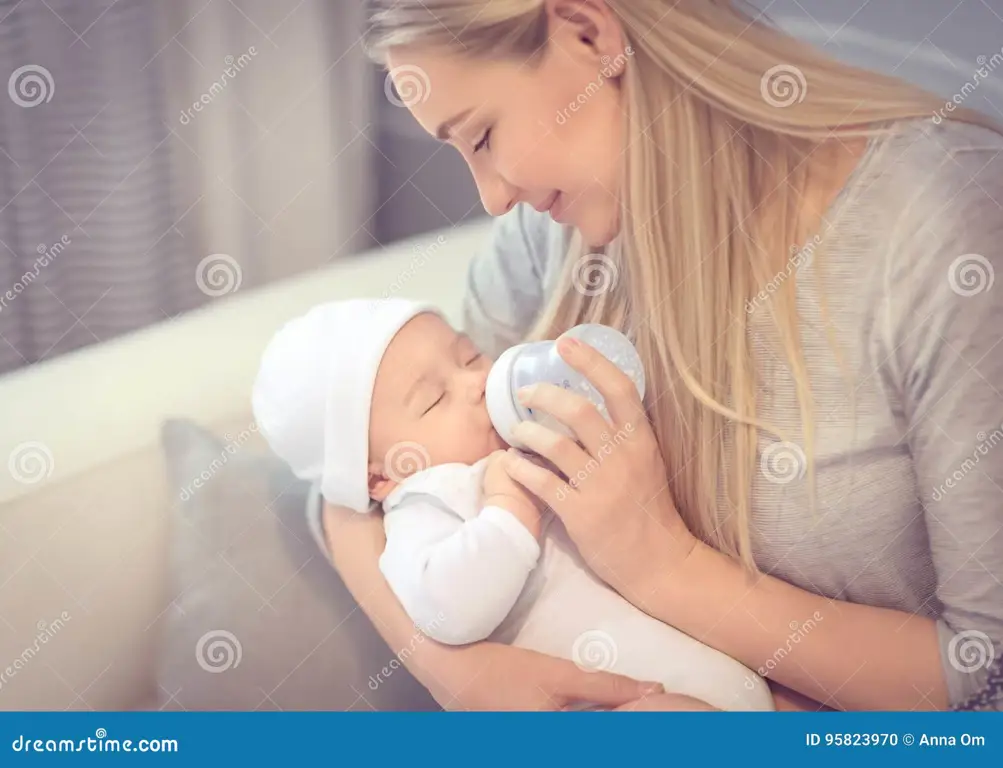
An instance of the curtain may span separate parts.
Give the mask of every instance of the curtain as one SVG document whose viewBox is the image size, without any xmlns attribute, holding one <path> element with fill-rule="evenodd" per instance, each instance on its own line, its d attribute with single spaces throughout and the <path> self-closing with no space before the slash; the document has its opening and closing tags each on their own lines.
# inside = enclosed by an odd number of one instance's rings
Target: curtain
<svg viewBox="0 0 1003 768">
<path fill-rule="evenodd" d="M 369 97 L 372 72 L 357 43 L 362 23 L 362 3 L 305 0 L 299 4 L 233 0 L 0 0 L 0 102 L 0 374 L 149 325 L 356 251 L 372 243 L 368 223 L 376 207 L 370 182 Z"/>
</svg>

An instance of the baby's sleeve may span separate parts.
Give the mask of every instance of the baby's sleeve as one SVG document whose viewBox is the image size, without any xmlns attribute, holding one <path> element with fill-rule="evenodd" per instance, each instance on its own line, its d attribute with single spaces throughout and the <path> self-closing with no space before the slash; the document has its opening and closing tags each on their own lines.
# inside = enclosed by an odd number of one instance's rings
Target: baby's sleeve
<svg viewBox="0 0 1003 768">
<path fill-rule="evenodd" d="M 465 521 L 433 498 L 429 497 L 407 503 L 385 514 L 386 547 L 380 561 L 380 569 L 394 593 L 418 629 L 431 638 L 444 644 L 459 645 L 480 641 L 491 635 L 512 609 L 541 554 L 537 539 L 508 511 L 498 506 L 486 506 L 477 517 Z"/>
</svg>

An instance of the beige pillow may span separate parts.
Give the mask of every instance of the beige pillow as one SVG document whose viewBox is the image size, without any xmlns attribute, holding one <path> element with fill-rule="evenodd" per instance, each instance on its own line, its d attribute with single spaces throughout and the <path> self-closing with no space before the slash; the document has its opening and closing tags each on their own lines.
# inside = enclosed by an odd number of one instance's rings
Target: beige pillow
<svg viewBox="0 0 1003 768">
<path fill-rule="evenodd" d="M 253 427 L 220 438 L 185 420 L 168 421 L 161 432 L 171 489 L 176 488 L 170 542 L 170 588 L 173 601 L 158 622 L 161 635 L 158 669 L 161 708 L 196 710 L 436 710 L 440 707 L 403 667 L 366 618 L 308 532 L 304 512 L 309 486 L 293 477 L 284 464 L 265 449 Z"/>
</svg>

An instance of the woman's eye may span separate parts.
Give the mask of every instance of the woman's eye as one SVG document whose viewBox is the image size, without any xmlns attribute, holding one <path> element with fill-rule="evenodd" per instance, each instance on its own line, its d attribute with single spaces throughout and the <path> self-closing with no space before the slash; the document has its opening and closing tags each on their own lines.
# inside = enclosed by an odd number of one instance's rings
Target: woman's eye
<svg viewBox="0 0 1003 768">
<path fill-rule="evenodd" d="M 475 154 L 483 149 L 490 149 L 490 141 L 491 129 L 487 129 L 484 134 L 480 141 L 474 146 L 474 152 Z"/>
</svg>

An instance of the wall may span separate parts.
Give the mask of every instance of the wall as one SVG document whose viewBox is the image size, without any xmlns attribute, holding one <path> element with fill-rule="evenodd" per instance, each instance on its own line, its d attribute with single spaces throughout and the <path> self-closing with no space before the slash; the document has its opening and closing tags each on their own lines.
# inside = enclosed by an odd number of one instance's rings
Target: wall
<svg viewBox="0 0 1003 768">
<path fill-rule="evenodd" d="M 946 54 L 952 54 L 972 63 L 978 55 L 989 55 L 1003 47 L 1003 0 L 872 0 L 868 2 L 840 2 L 832 0 L 752 0 L 753 5 L 765 10 L 774 20 L 784 17 L 810 21 L 822 27 L 847 25 L 870 33 L 903 41 L 912 47 L 925 44 Z"/>
<path fill-rule="evenodd" d="M 867 3 L 847 3 L 828 0 L 753 0 L 753 4 L 761 8 L 782 27 L 821 46 L 832 55 L 852 63 L 896 75 L 923 85 L 949 99 L 975 78 L 980 62 L 989 65 L 993 72 L 974 91 L 966 90 L 964 104 L 1003 119 L 1003 55 L 992 58 L 1003 51 L 1003 0 L 873 0 Z"/>
<path fill-rule="evenodd" d="M 442 144 L 428 136 L 405 108 L 393 104 L 384 94 L 384 78 L 377 77 L 373 89 L 377 91 L 376 136 L 378 151 L 375 155 L 378 200 L 381 204 L 370 229 L 378 243 L 386 244 L 397 239 L 455 224 L 466 220 L 485 216 L 477 190 L 465 163 L 454 148 Z"/>
</svg>

